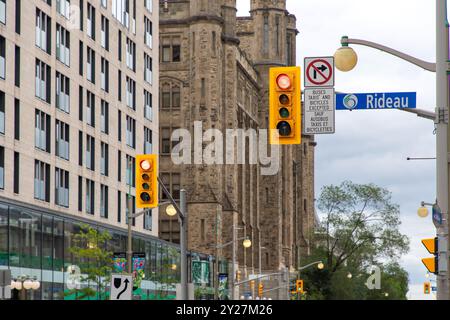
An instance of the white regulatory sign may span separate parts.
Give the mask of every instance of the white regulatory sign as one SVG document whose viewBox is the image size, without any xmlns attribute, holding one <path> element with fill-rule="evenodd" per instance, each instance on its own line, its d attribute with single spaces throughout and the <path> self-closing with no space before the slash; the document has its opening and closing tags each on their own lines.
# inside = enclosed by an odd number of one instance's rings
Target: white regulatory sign
<svg viewBox="0 0 450 320">
<path fill-rule="evenodd" d="M 305 87 L 334 87 L 334 74 L 335 72 L 334 57 L 309 57 L 305 59 L 304 65 L 305 75 L 304 79 Z"/>
<path fill-rule="evenodd" d="M 334 89 L 324 88 L 316 88 L 314 89 L 305 89 L 304 94 L 304 99 L 305 103 L 304 108 L 304 120 L 303 133 L 307 135 L 324 134 L 335 134 L 335 93 Z"/>
<path fill-rule="evenodd" d="M 126 275 L 120 275 L 114 274 L 116 275 L 112 275 L 111 279 L 110 300 L 132 300 L 132 296 L 133 286 L 132 276 Z"/>
</svg>

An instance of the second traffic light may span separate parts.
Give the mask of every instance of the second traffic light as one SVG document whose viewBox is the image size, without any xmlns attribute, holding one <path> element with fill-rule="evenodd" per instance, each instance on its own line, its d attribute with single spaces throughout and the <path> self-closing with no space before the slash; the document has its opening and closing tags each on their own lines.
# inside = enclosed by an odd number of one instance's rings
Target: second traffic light
<svg viewBox="0 0 450 320">
<path fill-rule="evenodd" d="M 136 208 L 147 209 L 154 208 L 158 207 L 158 170 L 157 155 L 138 155 L 136 158 L 136 173 L 135 177 L 136 181 Z"/>
<path fill-rule="evenodd" d="M 258 295 L 261 299 L 263 297 L 264 291 L 264 286 L 261 282 L 258 287 Z"/>
<path fill-rule="evenodd" d="M 302 280 L 297 280 L 296 283 L 296 293 L 298 293 L 303 294 L 304 292 L 304 281 Z"/>
<path fill-rule="evenodd" d="M 270 144 L 275 145 L 290 145 L 301 144 L 301 126 L 302 122 L 301 115 L 301 94 L 300 71 L 300 67 L 279 67 L 270 69 L 269 85 L 270 89 L 269 104 L 269 119 L 270 139 Z"/>
<path fill-rule="evenodd" d="M 434 254 L 434 256 L 435 257 L 422 259 L 423 264 L 425 265 L 429 272 L 437 275 L 439 273 L 438 266 L 439 262 L 438 255 L 438 239 L 437 237 L 435 238 L 422 240 L 423 245 L 424 245 L 429 252 L 430 254 Z"/>
</svg>

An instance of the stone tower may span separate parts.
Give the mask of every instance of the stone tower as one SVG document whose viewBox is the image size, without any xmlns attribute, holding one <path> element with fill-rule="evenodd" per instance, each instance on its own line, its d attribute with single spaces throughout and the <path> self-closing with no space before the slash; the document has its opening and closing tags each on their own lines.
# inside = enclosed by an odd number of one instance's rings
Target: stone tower
<svg viewBox="0 0 450 320">
<path fill-rule="evenodd" d="M 200 135 L 210 129 L 217 129 L 225 135 L 227 129 L 266 129 L 268 124 L 268 71 L 271 66 L 296 65 L 295 56 L 296 19 L 286 11 L 286 1 L 252 0 L 250 17 L 236 17 L 236 0 L 209 0 L 167 1 L 161 0 L 160 21 L 160 36 L 162 55 L 160 80 L 161 92 L 160 112 L 161 152 L 161 173 L 173 192 L 182 187 L 187 190 L 189 216 L 188 248 L 231 260 L 231 246 L 216 251 L 213 247 L 231 241 L 233 228 L 238 227 L 238 238 L 248 236 L 252 241 L 252 247 L 244 250 L 239 242 L 237 251 L 239 267 L 246 274 L 279 269 L 284 266 L 297 267 L 297 256 L 301 248 L 308 248 L 308 233 L 314 223 L 313 160 L 314 142 L 306 136 L 302 145 L 282 147 L 282 167 L 276 176 L 262 176 L 260 164 L 249 164 L 249 149 L 245 150 L 245 164 L 201 163 L 174 165 L 165 147 L 171 145 L 167 141 L 167 130 L 181 128 Z M 160 226 L 160 236 L 164 239 L 177 242 L 178 223 L 161 215 Z M 209 136 L 203 143 L 193 139 L 192 144 L 204 150 L 215 137 Z M 193 147 L 191 160 L 196 160 Z M 175 51 L 181 55 L 169 56 Z M 203 131 L 197 127 L 202 124 Z"/>
</svg>

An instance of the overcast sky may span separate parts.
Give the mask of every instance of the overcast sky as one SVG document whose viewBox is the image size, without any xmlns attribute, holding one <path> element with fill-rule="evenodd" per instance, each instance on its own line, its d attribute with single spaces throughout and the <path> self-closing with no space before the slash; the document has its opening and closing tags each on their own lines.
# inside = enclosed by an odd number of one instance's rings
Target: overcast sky
<svg viewBox="0 0 450 320">
<path fill-rule="evenodd" d="M 317 197 L 323 185 L 338 184 L 348 179 L 356 183 L 374 183 L 392 191 L 394 201 L 401 206 L 402 232 L 408 235 L 411 241 L 411 252 L 402 258 L 402 264 L 410 274 L 410 299 L 433 299 L 433 296 L 425 296 L 423 292 L 426 270 L 420 258 L 430 256 L 420 243 L 421 238 L 435 237 L 435 229 L 430 218 L 420 219 L 416 212 L 421 201 L 435 202 L 435 161 L 407 161 L 406 157 L 435 157 L 435 146 L 434 123 L 397 110 L 373 110 L 369 111 L 338 111 L 336 115 L 336 135 L 317 136 L 315 189 Z M 297 27 L 300 33 L 297 39 L 297 63 L 303 68 L 303 58 L 318 56 L 332 56 L 340 44 L 340 39 L 342 35 L 377 42 L 431 62 L 435 62 L 435 2 L 427 0 L 382 0 L 372 1 L 350 0 L 288 0 L 288 10 L 297 16 Z M 386 92 L 417 92 L 419 108 L 435 111 L 435 74 L 424 70 L 380 51 L 360 46 L 353 46 L 359 56 L 359 63 L 353 71 L 348 73 L 336 72 L 336 91 L 351 93 Z M 250 1 L 238 0 L 239 15 L 248 15 Z"/>
</svg>

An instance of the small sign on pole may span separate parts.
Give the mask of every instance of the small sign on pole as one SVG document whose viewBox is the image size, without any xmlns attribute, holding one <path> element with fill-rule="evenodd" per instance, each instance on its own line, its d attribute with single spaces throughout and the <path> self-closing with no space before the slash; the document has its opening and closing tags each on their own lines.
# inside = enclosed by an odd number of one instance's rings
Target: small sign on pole
<svg viewBox="0 0 450 320">
<path fill-rule="evenodd" d="M 322 134 L 335 134 L 335 93 L 334 89 L 326 88 L 312 88 L 305 90 L 304 95 L 305 106 L 304 107 L 304 120 L 303 131 L 305 135 Z"/>
<path fill-rule="evenodd" d="M 133 283 L 131 275 L 120 275 L 116 274 L 111 276 L 110 300 L 120 301 L 118 300 L 132 300 Z"/>
<path fill-rule="evenodd" d="M 305 59 L 305 87 L 334 87 L 335 84 L 334 77 L 335 72 L 334 57 L 309 57 Z"/>
</svg>

